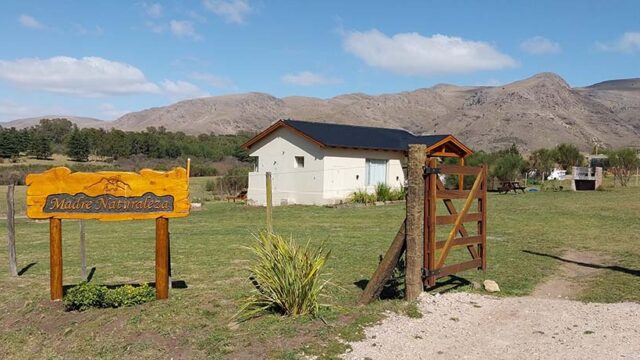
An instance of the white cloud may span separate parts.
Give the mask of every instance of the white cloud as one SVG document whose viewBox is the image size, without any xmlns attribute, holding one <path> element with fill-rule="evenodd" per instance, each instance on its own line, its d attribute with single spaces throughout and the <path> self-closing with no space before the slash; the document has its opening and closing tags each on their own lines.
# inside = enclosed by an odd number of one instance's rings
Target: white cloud
<svg viewBox="0 0 640 360">
<path fill-rule="evenodd" d="M 561 52 L 561 47 L 559 43 L 550 40 L 541 36 L 534 36 L 524 41 L 520 44 L 520 48 L 524 51 L 528 53 L 536 55 L 547 54 L 556 54 Z"/>
<path fill-rule="evenodd" d="M 70 113 L 69 109 L 67 109 L 58 105 L 54 106 L 31 105 L 21 104 L 11 100 L 3 99 L 5 100 L 0 100 L 0 121 L 8 121 L 23 118 L 41 116 L 44 114 L 59 114 Z M 0 126 L 4 126 L 1 122 Z"/>
<path fill-rule="evenodd" d="M 159 87 L 146 79 L 142 71 L 131 65 L 98 57 L 92 57 L 76 58 L 60 56 L 47 59 L 31 58 L 20 59 L 13 61 L 0 60 L 0 79 L 21 87 L 58 93 L 88 96 L 110 95 L 143 93 L 160 93 Z"/>
<path fill-rule="evenodd" d="M 190 78 L 194 80 L 203 82 L 213 87 L 218 88 L 228 88 L 236 86 L 230 79 L 222 77 L 209 73 L 201 73 L 197 72 L 190 74 Z"/>
<path fill-rule="evenodd" d="M 163 9 L 162 5 L 158 3 L 148 4 L 144 3 L 143 6 L 145 11 L 147 15 L 154 18 L 158 18 L 162 16 L 163 14 Z"/>
<path fill-rule="evenodd" d="M 307 71 L 297 73 L 293 74 L 287 74 L 282 77 L 282 81 L 287 84 L 302 86 L 306 86 L 327 85 L 341 83 L 341 79 L 335 78 L 325 77 L 325 76 Z"/>
<path fill-rule="evenodd" d="M 18 18 L 19 23 L 23 26 L 27 28 L 36 29 L 43 29 L 44 25 L 42 24 L 37 20 L 33 17 L 25 14 L 21 14 Z"/>
<path fill-rule="evenodd" d="M 227 22 L 241 24 L 245 23 L 245 18 L 252 10 L 252 8 L 246 0 L 204 0 L 203 3 L 205 8 L 217 15 L 222 16 Z"/>
<path fill-rule="evenodd" d="M 170 23 L 170 29 L 173 34 L 179 37 L 187 37 L 196 40 L 202 39 L 202 36 L 197 33 L 194 28 L 193 23 L 189 21 L 185 21 L 171 20 Z"/>
<path fill-rule="evenodd" d="M 598 50 L 612 52 L 619 52 L 630 53 L 640 51 L 640 32 L 626 32 L 619 38 L 613 41 L 608 42 L 604 43 L 600 42 L 596 43 L 596 47 Z"/>
<path fill-rule="evenodd" d="M 178 80 L 179 81 L 165 80 L 160 84 L 165 93 L 174 100 L 181 100 L 202 97 L 209 96 L 209 94 L 190 82 Z"/>
<path fill-rule="evenodd" d="M 517 65 L 516 61 L 509 56 L 500 52 L 491 45 L 485 42 L 465 40 L 459 37 L 454 37 L 438 34 L 428 37 L 415 33 L 400 33 L 390 37 L 374 29 L 366 32 L 346 32 L 344 39 L 344 46 L 345 50 L 365 61 L 368 65 L 404 75 L 432 75 L 452 73 L 467 73 L 486 70 L 494 70 L 513 67 Z"/>
</svg>

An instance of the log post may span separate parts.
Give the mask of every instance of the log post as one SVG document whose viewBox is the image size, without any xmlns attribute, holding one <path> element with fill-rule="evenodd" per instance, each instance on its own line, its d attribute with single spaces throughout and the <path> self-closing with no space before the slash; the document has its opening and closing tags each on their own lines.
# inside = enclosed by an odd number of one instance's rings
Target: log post
<svg viewBox="0 0 640 360">
<path fill-rule="evenodd" d="M 15 236 L 15 203 L 14 201 L 15 185 L 14 181 L 9 183 L 7 190 L 6 198 L 7 202 L 7 242 L 8 248 L 9 268 L 9 272 L 11 276 L 18 276 L 17 267 L 16 251 Z"/>
<path fill-rule="evenodd" d="M 156 236 L 155 277 L 156 299 L 167 299 L 169 295 L 168 284 L 169 279 L 168 260 L 169 262 L 168 255 L 169 248 L 168 239 L 169 235 L 168 230 L 168 219 L 161 217 L 156 219 Z"/>
<path fill-rule="evenodd" d="M 271 172 L 266 172 L 266 226 L 269 233 L 273 233 L 272 216 L 272 176 Z"/>
<path fill-rule="evenodd" d="M 80 249 L 81 271 L 81 276 L 83 280 L 83 281 L 87 281 L 86 261 L 86 257 L 85 234 L 85 223 L 83 219 L 79 220 L 80 243 Z"/>
<path fill-rule="evenodd" d="M 375 299 L 379 297 L 385 285 L 391 276 L 401 256 L 405 249 L 406 241 L 405 242 L 406 224 L 406 219 L 400 227 L 390 247 L 387 251 L 384 256 L 360 297 L 358 301 L 359 306 L 368 304 Z"/>
<path fill-rule="evenodd" d="M 407 172 L 408 180 L 406 208 L 406 274 L 405 278 L 406 300 L 415 300 L 422 292 L 424 288 L 422 278 L 423 254 L 424 241 L 423 240 L 423 214 L 424 208 L 423 174 L 426 157 L 426 146 L 423 145 L 409 144 L 408 161 L 408 168 Z"/>
<path fill-rule="evenodd" d="M 62 300 L 63 296 L 63 271 L 62 248 L 62 232 L 61 219 L 55 218 L 50 218 L 50 284 L 51 300 Z"/>
</svg>

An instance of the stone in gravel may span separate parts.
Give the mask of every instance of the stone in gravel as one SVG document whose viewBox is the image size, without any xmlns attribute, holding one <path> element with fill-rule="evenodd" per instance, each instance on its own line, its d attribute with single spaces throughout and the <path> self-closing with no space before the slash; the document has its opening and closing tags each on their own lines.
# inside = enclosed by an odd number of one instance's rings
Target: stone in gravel
<svg viewBox="0 0 640 360">
<path fill-rule="evenodd" d="M 471 284 L 473 289 L 481 289 L 481 284 L 475 281 L 472 281 Z"/>
<path fill-rule="evenodd" d="M 495 281 L 491 280 L 485 280 L 483 283 L 484 289 L 488 292 L 492 292 L 490 293 L 496 292 L 500 292 L 500 289 L 498 285 Z"/>
</svg>

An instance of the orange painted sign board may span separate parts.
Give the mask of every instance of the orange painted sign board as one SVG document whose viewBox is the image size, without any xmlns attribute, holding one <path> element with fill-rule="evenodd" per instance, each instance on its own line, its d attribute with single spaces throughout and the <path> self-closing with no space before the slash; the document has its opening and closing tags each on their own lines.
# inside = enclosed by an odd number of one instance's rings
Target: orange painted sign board
<svg viewBox="0 0 640 360">
<path fill-rule="evenodd" d="M 34 219 L 45 219 L 50 218 L 73 219 L 124 220 L 185 217 L 189 214 L 190 208 L 188 171 L 181 167 L 165 172 L 143 169 L 139 173 L 106 171 L 98 172 L 73 172 L 65 167 L 59 167 L 37 174 L 29 174 L 26 179 L 27 189 L 27 217 Z"/>
</svg>

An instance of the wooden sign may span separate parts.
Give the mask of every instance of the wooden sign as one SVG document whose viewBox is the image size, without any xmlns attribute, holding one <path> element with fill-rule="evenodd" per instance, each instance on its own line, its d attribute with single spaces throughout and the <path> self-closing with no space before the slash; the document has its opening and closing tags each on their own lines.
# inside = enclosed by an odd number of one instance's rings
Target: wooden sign
<svg viewBox="0 0 640 360">
<path fill-rule="evenodd" d="M 31 174 L 26 177 L 27 191 L 27 216 L 34 219 L 56 218 L 61 219 L 80 219 L 123 220 L 183 217 L 189 214 L 190 207 L 187 169 L 177 168 L 167 172 L 162 172 L 145 169 L 138 173 L 128 172 L 113 172 L 107 171 L 91 173 L 78 172 L 73 173 L 68 168 L 58 167 L 39 174 Z"/>
<path fill-rule="evenodd" d="M 50 287 L 52 300 L 61 300 L 63 296 L 62 232 L 61 219 L 127 220 L 142 219 L 156 219 L 156 233 L 155 260 L 156 266 L 155 277 L 156 299 L 168 299 L 170 264 L 168 218 L 183 217 L 189 215 L 190 208 L 189 191 L 189 177 L 190 159 L 187 160 L 187 169 L 179 167 L 167 172 L 162 172 L 145 169 L 138 173 L 105 171 L 92 173 L 79 172 L 73 173 L 69 168 L 59 167 L 37 174 L 29 174 L 26 179 L 27 189 L 27 217 L 34 219 L 50 219 Z"/>
</svg>

